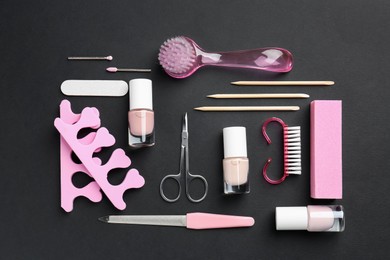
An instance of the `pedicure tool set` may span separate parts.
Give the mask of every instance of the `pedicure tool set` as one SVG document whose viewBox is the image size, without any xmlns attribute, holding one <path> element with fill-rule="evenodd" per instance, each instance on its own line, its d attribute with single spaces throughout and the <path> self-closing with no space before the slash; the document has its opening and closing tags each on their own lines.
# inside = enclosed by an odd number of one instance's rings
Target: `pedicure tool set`
<svg viewBox="0 0 390 260">
<path fill-rule="evenodd" d="M 83 196 L 96 203 L 103 199 L 103 193 L 118 210 L 123 210 L 127 207 L 123 197 L 125 190 L 144 187 L 145 181 L 136 168 L 127 169 L 132 163 L 125 150 L 118 148 L 113 151 L 107 163 L 103 164 L 101 159 L 97 157 L 103 148 L 113 146 L 116 140 L 106 127 L 101 127 L 100 115 L 97 108 L 85 107 L 80 114 L 73 113 L 69 100 L 63 100 L 60 105 L 60 116 L 55 119 L 54 125 L 60 134 L 61 206 L 66 212 L 72 212 L 75 197 Z M 274 47 L 224 52 L 207 52 L 189 37 L 179 36 L 167 40 L 161 45 L 158 56 L 161 67 L 169 76 L 179 79 L 186 78 L 202 67 L 213 66 L 282 73 L 291 72 L 293 65 L 293 55 L 286 49 Z M 310 190 L 312 199 L 342 199 L 342 115 L 341 100 L 313 100 L 310 105 Z M 65 96 L 96 96 L 119 97 L 129 94 L 128 129 L 129 150 L 155 146 L 155 131 L 152 89 L 152 80 L 137 78 L 127 82 L 119 80 L 67 80 L 62 83 L 61 90 Z M 195 212 L 184 215 L 112 215 L 100 217 L 100 221 L 107 223 L 185 227 L 189 229 L 210 229 L 244 227 L 252 227 L 255 222 L 252 217 Z M 305 230 L 315 232 L 342 232 L 345 227 L 344 207 L 340 205 L 311 205 L 300 207 L 275 207 L 276 230 Z M 250 193 L 249 177 L 250 173 L 247 151 L 247 141 L 246 126 L 231 126 L 223 128 L 223 180 L 224 194 L 229 195 L 246 194 Z M 189 170 L 189 137 L 188 116 L 186 112 L 182 118 L 179 173 L 166 175 L 160 182 L 160 196 L 167 202 L 177 202 L 181 196 L 183 178 L 185 185 L 185 193 L 188 200 L 197 203 L 205 200 L 209 187 L 205 176 L 191 174 Z M 283 132 L 283 175 L 277 180 L 269 178 L 267 171 L 272 159 L 267 160 L 261 172 L 266 182 L 270 184 L 280 184 L 290 175 L 301 175 L 301 126 L 288 126 L 281 118 L 271 117 L 264 122 L 261 128 L 262 133 L 267 143 L 272 144 L 267 131 L 269 123 L 279 123 Z M 310 95 L 302 93 L 221 93 L 206 96 L 215 99 L 307 99 Z M 300 111 L 300 106 L 202 106 L 193 109 L 206 112 L 255 111 Z M 233 81 L 232 85 L 243 86 L 334 86 L 334 81 Z M 107 180 L 110 170 L 118 168 L 128 172 L 120 185 L 113 185 Z M 85 174 L 93 178 L 90 183 L 80 188 L 75 186 L 72 179 L 75 173 Z M 191 183 L 195 179 L 203 183 L 203 194 L 198 198 L 192 197 Z M 108 67 L 106 72 L 151 72 L 151 69 L 140 69 Z M 164 192 L 171 180 L 177 184 L 178 192 L 176 197 L 171 198 Z M 104 57 L 68 57 L 68 60 L 113 60 L 112 56 Z M 78 133 L 83 129 L 90 129 L 89 133 L 80 138 Z M 81 162 L 75 162 L 72 158 L 72 154 L 76 155 Z"/>
</svg>

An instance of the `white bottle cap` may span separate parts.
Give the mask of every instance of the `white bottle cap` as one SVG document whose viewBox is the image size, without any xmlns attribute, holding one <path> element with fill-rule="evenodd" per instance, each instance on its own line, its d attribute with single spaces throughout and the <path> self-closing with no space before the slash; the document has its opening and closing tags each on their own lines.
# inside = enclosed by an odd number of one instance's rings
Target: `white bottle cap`
<svg viewBox="0 0 390 260">
<path fill-rule="evenodd" d="M 247 151 L 246 132 L 246 128 L 244 127 L 235 126 L 233 127 L 227 127 L 223 129 L 223 133 L 224 153 L 224 158 L 241 157 L 247 157 Z"/>
<path fill-rule="evenodd" d="M 276 230 L 307 230 L 308 224 L 308 214 L 307 207 L 276 207 L 275 214 L 276 226 Z"/>
<path fill-rule="evenodd" d="M 148 79 L 138 78 L 140 79 L 136 79 L 130 80 L 129 85 L 129 108 L 130 110 L 137 109 L 148 109 L 153 110 L 152 86 L 152 81 Z"/>
</svg>

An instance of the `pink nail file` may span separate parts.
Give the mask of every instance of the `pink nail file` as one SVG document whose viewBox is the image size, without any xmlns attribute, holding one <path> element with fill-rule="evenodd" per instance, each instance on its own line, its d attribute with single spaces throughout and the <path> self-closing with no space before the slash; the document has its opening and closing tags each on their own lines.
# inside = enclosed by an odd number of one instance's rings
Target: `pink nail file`
<svg viewBox="0 0 390 260">
<path fill-rule="evenodd" d="M 102 199 L 102 194 L 99 187 L 95 181 L 92 181 L 82 188 L 78 188 L 73 185 L 72 178 L 75 173 L 82 172 L 92 177 L 83 164 L 78 164 L 73 161 L 71 157 L 72 153 L 72 150 L 63 138 L 60 136 L 60 153 L 61 173 L 60 177 L 61 181 L 61 207 L 67 212 L 71 212 L 73 209 L 73 204 L 76 197 L 83 196 L 94 202 L 100 202 Z M 67 100 L 63 100 L 60 105 L 60 116 L 66 123 L 72 124 L 78 121 L 81 115 L 72 113 L 70 102 Z M 94 131 L 79 141 L 85 144 L 91 143 L 95 136 Z M 98 124 L 95 128 L 101 127 Z M 97 109 L 96 112 L 98 114 Z"/>
<path fill-rule="evenodd" d="M 121 149 L 115 149 L 110 158 L 106 164 L 102 165 L 98 161 L 94 159 L 94 154 L 99 148 L 112 146 L 115 142 L 115 138 L 110 134 L 106 128 L 102 127 L 97 130 L 95 137 L 90 144 L 86 144 L 80 141 L 77 137 L 78 132 L 82 129 L 89 128 L 93 128 L 100 124 L 100 120 L 99 116 L 96 112 L 96 108 L 87 107 L 82 110 L 79 120 L 73 124 L 66 122 L 61 118 L 56 118 L 54 124 L 61 135 L 74 152 L 97 183 L 115 207 L 121 210 L 126 209 L 126 204 L 123 199 L 123 195 L 126 190 L 132 188 L 139 188 L 143 186 L 145 182 L 143 178 L 136 169 L 130 169 L 127 173 L 125 178 L 121 184 L 117 185 L 111 185 L 107 178 L 110 171 L 116 168 L 126 168 L 130 166 L 131 162 L 130 158 L 126 156 L 125 152 Z"/>
<path fill-rule="evenodd" d="M 316 100 L 311 102 L 310 108 L 311 110 L 311 197 L 317 199 L 342 199 L 342 101 L 338 100 Z"/>
<path fill-rule="evenodd" d="M 229 215 L 196 212 L 194 213 L 188 213 L 185 215 L 113 215 L 100 217 L 99 220 L 106 223 L 123 224 L 149 225 L 185 227 L 188 229 L 211 229 L 228 228 L 249 227 L 253 226 L 255 222 L 252 217 Z"/>
</svg>

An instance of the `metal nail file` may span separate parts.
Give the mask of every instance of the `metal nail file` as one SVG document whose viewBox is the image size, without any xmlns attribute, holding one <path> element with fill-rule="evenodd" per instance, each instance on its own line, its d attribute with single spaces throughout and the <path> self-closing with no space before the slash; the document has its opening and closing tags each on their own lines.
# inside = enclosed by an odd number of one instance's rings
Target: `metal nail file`
<svg viewBox="0 0 390 260">
<path fill-rule="evenodd" d="M 100 216 L 99 220 L 106 223 L 125 224 L 147 225 L 168 226 L 172 226 L 185 227 L 188 229 L 210 229 L 227 228 L 248 227 L 253 226 L 255 222 L 252 217 L 241 216 L 225 215 L 218 214 L 202 213 L 197 212 L 195 213 L 188 213 L 185 215 L 113 215 L 101 217 Z"/>
</svg>

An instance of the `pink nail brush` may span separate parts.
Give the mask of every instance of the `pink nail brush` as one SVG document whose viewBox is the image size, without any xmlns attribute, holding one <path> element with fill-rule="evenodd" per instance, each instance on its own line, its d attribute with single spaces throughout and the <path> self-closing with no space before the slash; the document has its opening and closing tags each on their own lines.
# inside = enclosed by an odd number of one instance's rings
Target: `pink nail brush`
<svg viewBox="0 0 390 260">
<path fill-rule="evenodd" d="M 106 223 L 125 224 L 151 225 L 166 226 L 174 226 L 185 227 L 188 229 L 210 229 L 227 228 L 248 227 L 253 226 L 255 222 L 252 217 L 240 216 L 227 215 L 204 213 L 198 213 L 188 213 L 184 215 L 115 215 L 100 217 L 99 220 Z"/>
<path fill-rule="evenodd" d="M 287 49 L 272 47 L 268 48 L 264 48 L 226 52 L 214 52 L 216 53 L 207 52 L 197 45 L 192 39 L 182 36 L 169 39 L 162 44 L 158 57 L 161 65 L 166 72 L 171 76 L 175 78 L 184 78 L 190 76 L 199 68 L 207 65 L 216 66 L 253 69 L 274 72 L 289 72 L 293 66 L 292 54 Z"/>
</svg>

